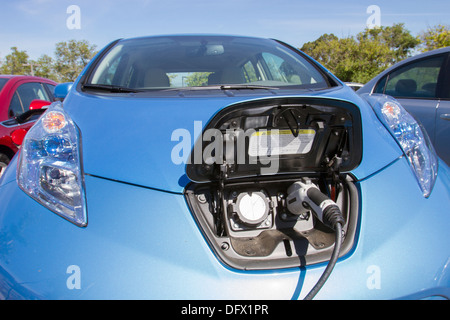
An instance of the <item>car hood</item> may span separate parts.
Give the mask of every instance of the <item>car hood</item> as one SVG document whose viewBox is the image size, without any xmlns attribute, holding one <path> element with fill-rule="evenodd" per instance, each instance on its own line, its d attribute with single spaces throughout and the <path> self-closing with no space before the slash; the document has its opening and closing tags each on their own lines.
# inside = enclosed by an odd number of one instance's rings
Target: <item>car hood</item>
<svg viewBox="0 0 450 320">
<path fill-rule="evenodd" d="M 189 144 L 189 153 L 204 128 L 217 112 L 238 102 L 280 97 L 280 95 L 254 96 L 243 95 L 227 96 L 182 96 L 154 97 L 93 95 L 72 90 L 64 102 L 64 107 L 81 131 L 83 167 L 85 174 L 130 184 L 177 193 L 182 193 L 185 187 L 190 181 L 186 174 L 186 165 L 173 160 L 174 147 L 180 144 L 182 132 L 183 139 L 190 138 L 182 143 Z M 401 155 L 398 146 L 380 123 L 368 104 L 348 88 L 343 87 L 306 95 L 308 96 L 349 101 L 358 106 L 361 112 L 363 139 L 363 146 L 361 162 L 351 173 L 358 179 L 362 179 L 386 166 Z M 295 94 L 290 96 L 301 97 L 305 95 Z"/>
</svg>

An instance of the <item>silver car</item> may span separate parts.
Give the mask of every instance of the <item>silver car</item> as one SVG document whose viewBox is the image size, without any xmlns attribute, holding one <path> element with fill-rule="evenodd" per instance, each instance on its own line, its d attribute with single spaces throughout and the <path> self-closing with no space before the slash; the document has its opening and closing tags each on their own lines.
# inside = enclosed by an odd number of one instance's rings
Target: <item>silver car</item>
<svg viewBox="0 0 450 320">
<path fill-rule="evenodd" d="M 406 109 L 418 120 L 419 120 L 426 129 L 438 155 L 450 166 L 450 47 L 446 47 L 417 55 L 396 64 L 378 75 L 368 82 L 365 86 L 358 90 L 358 94 L 371 93 L 379 93 L 389 95 L 395 97 L 401 104 Z"/>
</svg>

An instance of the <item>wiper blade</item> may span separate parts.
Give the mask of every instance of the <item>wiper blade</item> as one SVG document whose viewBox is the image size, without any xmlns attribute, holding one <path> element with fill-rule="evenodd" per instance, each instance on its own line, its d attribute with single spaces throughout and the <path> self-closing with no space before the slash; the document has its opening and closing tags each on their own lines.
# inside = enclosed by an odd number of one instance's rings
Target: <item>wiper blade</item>
<svg viewBox="0 0 450 320">
<path fill-rule="evenodd" d="M 125 87 L 112 85 L 98 84 L 85 84 L 81 87 L 84 89 L 92 89 L 99 90 L 108 91 L 112 93 L 131 93 L 142 92 L 144 91 L 136 89 Z"/>
<path fill-rule="evenodd" d="M 222 90 L 232 90 L 255 89 L 271 90 L 275 90 L 280 89 L 275 87 L 270 86 L 256 85 L 235 84 L 230 84 L 228 85 L 221 85 L 220 88 Z"/>
<path fill-rule="evenodd" d="M 193 86 L 181 87 L 177 87 L 165 89 L 161 89 L 161 91 L 167 92 L 168 91 L 192 91 L 211 90 L 215 90 L 213 89 L 219 90 L 220 88 L 220 86 L 216 85 L 211 85 L 209 86 Z"/>
<path fill-rule="evenodd" d="M 214 85 L 198 86 L 178 87 L 166 89 L 161 90 L 164 91 L 192 91 L 213 90 L 252 90 L 257 89 L 270 90 L 270 91 L 279 89 L 279 88 L 268 86 L 256 85 L 234 84 L 228 84 L 224 85 Z"/>
</svg>

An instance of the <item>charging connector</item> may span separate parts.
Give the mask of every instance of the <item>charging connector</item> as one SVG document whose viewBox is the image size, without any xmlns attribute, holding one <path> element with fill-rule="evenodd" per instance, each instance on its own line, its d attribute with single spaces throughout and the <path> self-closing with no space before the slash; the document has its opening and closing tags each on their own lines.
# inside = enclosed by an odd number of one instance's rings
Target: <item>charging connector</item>
<svg viewBox="0 0 450 320">
<path fill-rule="evenodd" d="M 322 275 L 318 281 L 308 294 L 306 295 L 305 300 L 310 300 L 318 293 L 330 275 L 336 263 L 339 256 L 342 240 L 342 228 L 345 222 L 341 211 L 338 205 L 323 193 L 320 190 L 310 179 L 304 178 L 303 179 L 294 183 L 288 188 L 287 207 L 292 214 L 299 215 L 304 215 L 307 211 L 312 211 L 316 218 L 320 220 L 321 222 L 335 231 L 335 243 L 332 255 L 328 264 Z"/>
<path fill-rule="evenodd" d="M 327 226 L 335 230 L 335 226 L 338 222 L 343 226 L 345 222 L 340 209 L 335 202 L 331 200 L 328 196 L 321 192 L 319 188 L 307 178 L 303 178 L 303 179 L 294 183 L 288 188 L 287 207 L 290 212 L 295 215 L 303 215 L 309 211 L 312 211 L 315 216 L 323 223 Z"/>
</svg>

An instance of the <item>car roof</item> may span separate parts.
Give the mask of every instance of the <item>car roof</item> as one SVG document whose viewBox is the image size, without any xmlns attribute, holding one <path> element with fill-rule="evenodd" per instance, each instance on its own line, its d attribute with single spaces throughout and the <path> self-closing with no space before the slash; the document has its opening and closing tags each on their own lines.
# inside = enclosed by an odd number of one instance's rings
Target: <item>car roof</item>
<svg viewBox="0 0 450 320">
<path fill-rule="evenodd" d="M 177 33 L 173 34 L 162 34 L 150 35 L 124 38 L 118 39 L 121 40 L 128 40 L 141 39 L 156 38 L 160 38 L 169 37 L 167 38 L 176 37 L 184 38 L 201 37 L 214 37 L 235 38 L 243 38 L 254 39 L 271 40 L 268 38 L 253 36 L 242 35 L 230 34 L 223 34 L 217 33 L 219 34 L 211 33 L 183 33 L 175 34 Z"/>
<path fill-rule="evenodd" d="M 412 56 L 401 61 L 395 64 L 386 70 L 387 71 L 395 67 L 396 68 L 401 65 L 409 63 L 409 62 L 424 58 L 426 57 L 450 52 L 450 47 L 444 47 L 446 48 L 442 48 L 429 51 Z"/>
<path fill-rule="evenodd" d="M 0 78 L 6 78 L 13 79 L 11 78 L 18 79 L 46 79 L 44 78 L 35 76 L 23 75 L 0 75 Z"/>
<path fill-rule="evenodd" d="M 50 79 L 41 77 L 24 75 L 0 75 L 0 79 L 6 79 L 10 80 L 8 82 L 10 85 L 17 82 L 22 80 L 31 81 L 35 81 L 47 83 L 56 85 L 58 83 Z"/>
<path fill-rule="evenodd" d="M 274 38 L 266 38 L 262 37 L 241 35 L 229 34 L 200 33 L 181 33 L 179 34 L 161 34 L 141 36 L 125 38 L 119 38 L 111 43 L 119 42 L 138 41 L 140 40 L 160 38 L 171 38 L 184 39 L 205 37 L 214 38 L 242 39 L 256 40 L 265 41 L 272 41 L 281 42 Z"/>
</svg>

